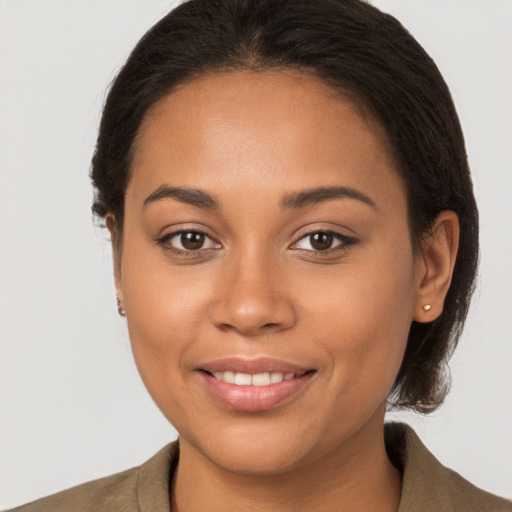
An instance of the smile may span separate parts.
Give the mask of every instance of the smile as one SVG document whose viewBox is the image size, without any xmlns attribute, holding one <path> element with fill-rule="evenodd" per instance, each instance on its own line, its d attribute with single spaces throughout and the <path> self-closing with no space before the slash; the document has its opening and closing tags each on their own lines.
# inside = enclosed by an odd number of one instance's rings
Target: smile
<svg viewBox="0 0 512 512">
<path fill-rule="evenodd" d="M 296 374 L 292 373 L 272 372 L 256 373 L 258 374 L 241 373 L 230 371 L 226 371 L 224 372 L 216 372 L 213 374 L 216 379 L 230 384 L 234 384 L 240 386 L 268 386 L 272 384 L 276 384 L 281 382 L 284 380 L 290 380 L 296 377 Z"/>
<path fill-rule="evenodd" d="M 283 403 L 287 403 L 296 398 L 306 389 L 317 371 L 313 369 L 307 369 L 301 366 L 274 359 L 264 358 L 249 360 L 238 358 L 229 358 L 202 365 L 198 372 L 210 395 L 215 402 L 228 409 L 244 412 L 257 412 L 271 409 Z"/>
</svg>

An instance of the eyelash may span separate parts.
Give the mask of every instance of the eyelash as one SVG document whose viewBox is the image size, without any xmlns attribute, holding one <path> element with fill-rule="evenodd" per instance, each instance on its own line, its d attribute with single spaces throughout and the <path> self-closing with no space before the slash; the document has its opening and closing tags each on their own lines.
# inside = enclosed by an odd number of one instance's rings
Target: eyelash
<svg viewBox="0 0 512 512">
<path fill-rule="evenodd" d="M 339 252 L 348 250 L 352 246 L 358 243 L 357 239 L 340 233 L 335 231 L 323 229 L 320 229 L 308 232 L 300 237 L 297 241 L 292 244 L 291 249 L 296 250 L 305 251 L 312 256 L 319 258 L 326 256 L 331 256 Z M 339 242 L 338 244 L 325 250 L 303 249 L 296 246 L 302 241 L 309 239 L 315 235 L 320 235 L 318 234 L 331 236 L 333 240 Z"/>
<path fill-rule="evenodd" d="M 156 243 L 165 249 L 179 256 L 185 257 L 204 256 L 209 253 L 220 248 L 220 244 L 203 231 L 191 229 L 187 230 L 182 229 L 165 235 L 157 239 Z M 289 248 L 293 250 L 304 251 L 311 255 L 319 258 L 343 251 L 358 243 L 357 239 L 334 231 L 319 229 L 304 234 L 295 242 Z M 180 249 L 172 246 L 168 243 L 174 238 L 185 234 L 191 234 L 203 236 L 213 244 L 219 247 L 215 247 L 199 248 L 195 250 Z M 332 236 L 333 240 L 340 242 L 333 247 L 323 250 L 307 249 L 296 247 L 300 242 L 318 234 Z"/>
<path fill-rule="evenodd" d="M 207 239 L 212 243 L 220 246 L 220 244 L 207 234 L 201 230 L 189 229 L 184 229 L 164 235 L 156 240 L 157 244 L 169 251 L 177 255 L 187 257 L 205 255 L 205 252 L 210 252 L 219 248 L 216 247 L 201 248 L 194 250 L 181 249 L 174 247 L 169 243 L 173 238 L 181 236 L 185 234 L 192 234 L 204 236 Z"/>
</svg>

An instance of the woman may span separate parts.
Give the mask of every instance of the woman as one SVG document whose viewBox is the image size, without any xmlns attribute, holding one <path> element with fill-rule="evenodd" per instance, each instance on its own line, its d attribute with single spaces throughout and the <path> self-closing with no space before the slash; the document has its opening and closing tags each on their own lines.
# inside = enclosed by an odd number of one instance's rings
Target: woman
<svg viewBox="0 0 512 512">
<path fill-rule="evenodd" d="M 283 2 L 191 1 L 164 18 L 141 41 L 112 86 L 104 111 L 91 175 L 98 195 L 93 210 L 104 220 L 112 236 L 115 275 L 120 314 L 126 314 L 135 361 L 152 398 L 180 434 L 179 451 L 176 443 L 139 468 L 29 505 L 26 510 L 112 509 L 175 510 L 306 510 L 445 510 L 510 510 L 510 504 L 478 490 L 434 461 L 412 431 L 403 426 L 383 427 L 386 403 L 427 412 L 439 406 L 446 391 L 443 363 L 456 342 L 466 315 L 476 270 L 478 221 L 461 132 L 448 91 L 431 60 L 395 20 L 358 1 Z"/>
</svg>

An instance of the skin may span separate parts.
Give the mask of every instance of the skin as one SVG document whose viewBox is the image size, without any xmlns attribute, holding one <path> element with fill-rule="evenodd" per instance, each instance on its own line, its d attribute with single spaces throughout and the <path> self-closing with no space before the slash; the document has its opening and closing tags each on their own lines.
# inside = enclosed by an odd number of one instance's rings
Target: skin
<svg viewBox="0 0 512 512">
<path fill-rule="evenodd" d="M 443 212 L 419 252 L 413 252 L 407 216 L 407 192 L 384 141 L 381 129 L 354 106 L 315 78 L 290 71 L 263 72 L 238 71 L 204 76 L 185 84 L 153 106 L 143 122 L 136 145 L 131 177 L 126 192 L 122 247 L 114 216 L 106 218 L 115 249 L 115 272 L 118 297 L 126 311 L 135 362 L 151 397 L 180 434 L 180 459 L 173 484 L 173 510 L 324 510 L 398 510 L 401 477 L 386 456 L 383 434 L 385 402 L 400 367 L 411 321 L 431 321 L 440 314 L 453 269 L 458 242 L 458 223 L 454 212 Z M 270 410 L 255 412 L 234 411 L 213 398 L 197 368 L 209 361 L 230 356 L 279 358 L 314 370 L 313 376 L 299 392 Z M 333 186 L 352 188 L 371 200 L 373 206 L 356 198 L 340 197 L 294 208 L 283 208 L 283 198 L 300 191 Z M 219 209 L 197 207 L 170 196 L 147 202 L 147 198 L 162 186 L 200 189 L 219 202 Z M 200 231 L 207 235 L 205 246 L 185 254 L 180 248 L 180 236 L 161 238 L 181 230 Z M 354 240 L 334 238 L 330 251 L 314 250 L 309 234 L 330 231 Z M 422 306 L 433 305 L 427 313 Z"/>
</svg>

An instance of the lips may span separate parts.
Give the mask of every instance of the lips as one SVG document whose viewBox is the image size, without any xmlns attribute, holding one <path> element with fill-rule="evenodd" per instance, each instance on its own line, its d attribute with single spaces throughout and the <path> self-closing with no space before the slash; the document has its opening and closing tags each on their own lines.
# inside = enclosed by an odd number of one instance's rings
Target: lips
<svg viewBox="0 0 512 512">
<path fill-rule="evenodd" d="M 216 400 L 229 409 L 248 412 L 254 412 L 268 410 L 298 395 L 307 385 L 315 373 L 315 369 L 310 369 L 287 362 L 268 358 L 249 360 L 238 358 L 230 358 L 207 363 L 201 366 L 199 372 L 207 388 Z"/>
</svg>

